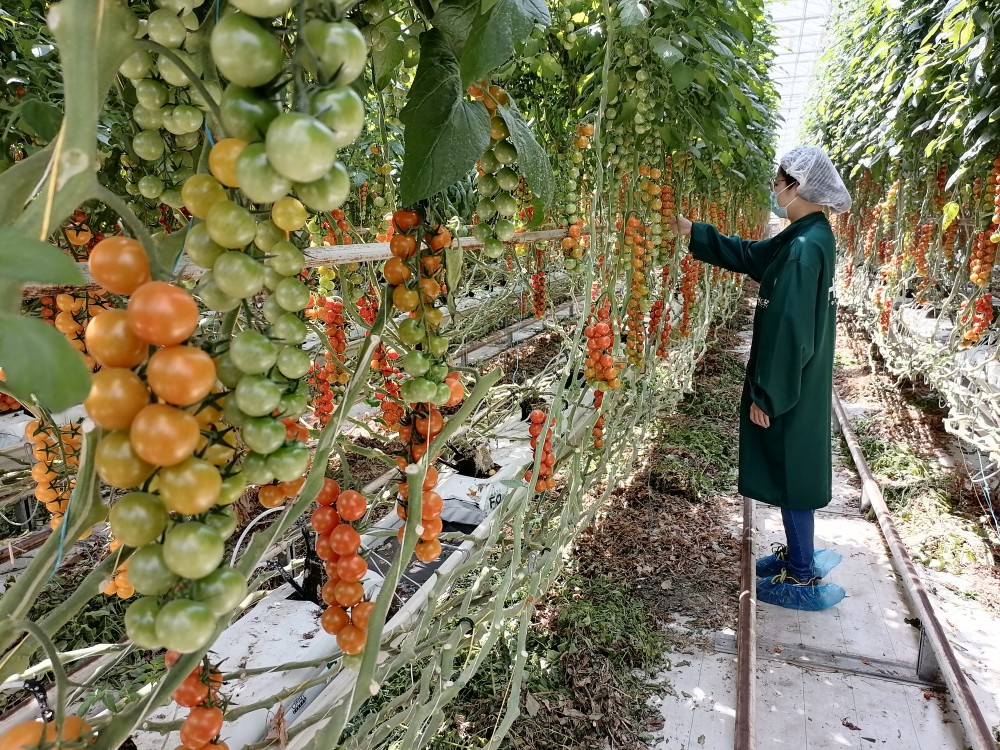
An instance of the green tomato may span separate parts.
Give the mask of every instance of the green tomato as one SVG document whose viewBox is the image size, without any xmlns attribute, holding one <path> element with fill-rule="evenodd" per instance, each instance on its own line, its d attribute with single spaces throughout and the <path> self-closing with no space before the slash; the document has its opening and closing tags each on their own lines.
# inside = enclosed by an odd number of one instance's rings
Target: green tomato
<svg viewBox="0 0 1000 750">
<path fill-rule="evenodd" d="M 513 144 L 508 141 L 501 141 L 493 148 L 493 153 L 498 163 L 502 165 L 508 165 L 517 161 L 517 151 Z"/>
<path fill-rule="evenodd" d="M 196 132 L 200 130 L 202 126 L 204 118 L 202 111 L 195 107 L 188 104 L 182 104 L 173 108 L 171 115 L 171 119 L 175 129 L 171 131 L 178 135 Z"/>
<path fill-rule="evenodd" d="M 430 367 L 425 376 L 428 380 L 438 384 L 442 383 L 449 372 L 449 367 L 445 364 L 438 364 Z"/>
<path fill-rule="evenodd" d="M 223 200 L 216 203 L 209 209 L 206 219 L 210 238 L 221 246 L 230 249 L 241 248 L 253 241 L 256 235 L 256 222 L 251 214 L 243 207 L 230 200 Z"/>
<path fill-rule="evenodd" d="M 133 109 L 132 116 L 141 129 L 146 130 L 157 130 L 163 126 L 164 113 L 163 109 L 149 109 L 138 103 Z"/>
<path fill-rule="evenodd" d="M 229 477 L 223 479 L 217 504 L 226 506 L 230 505 L 240 498 L 246 489 L 246 480 L 242 473 L 238 473 Z"/>
<path fill-rule="evenodd" d="M 146 25 L 146 31 L 150 40 L 171 49 L 180 47 L 184 41 L 188 31 L 178 16 L 168 9 L 158 9 L 149 14 Z"/>
<path fill-rule="evenodd" d="M 339 161 L 335 161 L 327 174 L 320 178 L 311 182 L 294 184 L 294 190 L 304 204 L 315 211 L 332 211 L 341 206 L 347 199 L 350 193 L 351 186 L 350 177 L 345 166 Z"/>
<path fill-rule="evenodd" d="M 248 453 L 244 459 L 241 470 L 241 474 L 245 479 L 247 483 L 255 485 L 264 485 L 274 481 L 274 473 L 268 468 L 267 461 L 267 457 L 256 453 Z"/>
<path fill-rule="evenodd" d="M 144 546 L 136 551 L 129 559 L 128 576 L 130 582 L 139 593 L 150 596 L 158 596 L 167 592 L 179 581 L 179 577 L 169 569 L 165 562 L 162 545 L 155 543 Z"/>
<path fill-rule="evenodd" d="M 264 269 L 265 276 L 264 277 L 264 287 L 269 290 L 273 291 L 281 281 L 287 278 L 277 273 L 273 268 L 265 266 Z"/>
<path fill-rule="evenodd" d="M 432 335 L 428 337 L 427 343 L 428 351 L 433 357 L 440 358 L 446 354 L 450 345 L 450 338 L 436 335 Z"/>
<path fill-rule="evenodd" d="M 494 201 L 490 198 L 481 198 L 477 203 L 475 210 L 476 214 L 479 218 L 481 224 L 488 221 L 494 217 L 496 213 L 496 206 Z"/>
<path fill-rule="evenodd" d="M 202 136 L 200 131 L 185 133 L 175 136 L 174 142 L 177 148 L 183 151 L 190 151 L 197 147 L 201 142 Z"/>
<path fill-rule="evenodd" d="M 240 381 L 234 391 L 236 404 L 241 411 L 252 417 L 256 417 L 268 415 L 278 406 L 282 393 L 281 387 L 276 383 L 262 375 L 246 375 Z"/>
<path fill-rule="evenodd" d="M 512 192 L 518 187 L 520 179 L 516 171 L 506 166 L 497 173 L 496 178 L 498 184 L 501 189 L 508 192 Z"/>
<path fill-rule="evenodd" d="M 116 539 L 126 546 L 136 548 L 155 542 L 164 531 L 169 519 L 167 511 L 158 496 L 148 493 L 134 492 L 125 495 L 117 500 L 110 510 L 110 524 L 112 533 Z"/>
<path fill-rule="evenodd" d="M 242 429 L 251 418 L 251 417 L 241 410 L 237 404 L 235 397 L 230 395 L 226 400 L 223 406 L 223 416 L 227 423 L 238 429 Z"/>
<path fill-rule="evenodd" d="M 503 257 L 505 249 L 503 242 L 495 237 L 489 237 L 484 243 L 484 252 L 488 257 L 496 259 Z"/>
<path fill-rule="evenodd" d="M 274 297 L 282 308 L 291 312 L 295 312 L 305 309 L 309 304 L 311 296 L 308 287 L 296 278 L 284 277 L 277 284 L 274 289 Z"/>
<path fill-rule="evenodd" d="M 406 318 L 398 325 L 398 334 L 401 341 L 409 346 L 413 346 L 423 341 L 426 334 L 426 330 L 420 321 L 415 318 Z"/>
<path fill-rule="evenodd" d="M 490 174 L 485 173 L 478 178 L 476 188 L 479 195 L 484 198 L 488 198 L 494 195 L 499 190 L 499 184 L 497 178 Z"/>
<path fill-rule="evenodd" d="M 288 345 L 297 345 L 301 344 L 305 341 L 308 334 L 308 329 L 304 322 L 294 313 L 286 312 L 273 323 L 270 330 L 270 335 L 276 341 Z"/>
<path fill-rule="evenodd" d="M 159 476 L 159 490 L 165 506 L 168 510 L 189 515 L 195 515 L 205 512 L 216 503 L 221 485 L 221 476 L 215 466 L 202 459 L 192 456 L 177 464 L 161 469 Z"/>
<path fill-rule="evenodd" d="M 272 18 L 286 13 L 291 7 L 293 0 L 230 0 L 230 4 L 242 11 L 250 15 L 260 18 Z"/>
<path fill-rule="evenodd" d="M 191 521 L 177 524 L 167 532 L 163 545 L 164 561 L 169 569 L 182 578 L 193 580 L 200 579 L 218 568 L 222 561 L 224 553 L 224 542 L 222 537 L 215 529 L 204 523 Z"/>
<path fill-rule="evenodd" d="M 274 245 L 286 239 L 286 235 L 284 231 L 279 228 L 269 219 L 258 222 L 257 232 L 254 243 L 261 250 L 266 253 L 270 252 Z"/>
<path fill-rule="evenodd" d="M 261 310 L 264 317 L 269 323 L 274 324 L 287 313 L 277 302 L 272 296 L 267 296 L 264 301 Z"/>
<path fill-rule="evenodd" d="M 280 73 L 284 62 L 284 58 L 278 38 L 249 15 L 237 12 L 221 18 L 211 33 L 210 47 L 213 60 L 220 73 L 231 82 L 240 86 L 253 87 L 266 85 Z"/>
<path fill-rule="evenodd" d="M 270 417 L 257 417 L 249 420 L 241 430 L 241 439 L 250 451 L 264 455 L 272 453 L 284 444 L 286 437 L 285 426 L 279 421 Z"/>
<path fill-rule="evenodd" d="M 137 156 L 146 161 L 156 161 L 162 156 L 165 146 L 162 136 L 157 131 L 149 130 L 142 130 L 133 139 L 132 146 Z"/>
<path fill-rule="evenodd" d="M 305 257 L 302 251 L 286 239 L 273 244 L 266 252 L 271 256 L 265 259 L 264 264 L 279 274 L 289 277 L 296 276 L 302 269 L 305 261 Z"/>
<path fill-rule="evenodd" d="M 311 98 L 310 107 L 311 113 L 332 131 L 334 135 L 336 148 L 341 149 L 353 143 L 361 134 L 365 121 L 365 113 L 363 101 L 355 90 L 349 86 L 341 85 L 319 91 Z"/>
<path fill-rule="evenodd" d="M 483 221 L 473 226 L 472 235 L 479 241 L 485 243 L 487 239 L 493 237 L 493 231 L 491 226 Z"/>
<path fill-rule="evenodd" d="M 168 99 L 168 89 L 160 82 L 152 79 L 146 78 L 139 81 L 135 84 L 137 103 L 141 106 L 148 110 L 157 110 L 164 106 Z"/>
<path fill-rule="evenodd" d="M 219 203 L 227 200 L 227 194 L 221 184 L 211 175 L 201 173 L 193 175 L 185 180 L 181 189 L 181 198 L 188 211 L 197 218 L 205 219 L 212 207 Z"/>
<path fill-rule="evenodd" d="M 228 614 L 247 596 L 247 581 L 245 576 L 234 568 L 222 567 L 196 582 L 194 594 L 195 599 L 206 606 L 218 617 Z"/>
<path fill-rule="evenodd" d="M 486 174 L 495 174 L 502 165 L 499 163 L 491 150 L 486 150 L 480 158 L 480 166 Z"/>
<path fill-rule="evenodd" d="M 335 135 L 316 118 L 301 113 L 289 112 L 278 116 L 268 127 L 265 143 L 268 161 L 279 174 L 294 182 L 307 183 L 320 179 L 328 173 L 336 160 L 337 152 Z"/>
<path fill-rule="evenodd" d="M 201 603 L 183 599 L 178 599 L 169 602 L 162 607 L 156 618 L 156 636 L 166 648 L 182 653 L 191 653 L 207 646 L 215 632 L 216 618 L 211 609 Z"/>
<path fill-rule="evenodd" d="M 259 95 L 253 90 L 238 85 L 229 85 L 222 94 L 220 105 L 222 124 L 228 136 L 251 142 L 261 140 L 266 132 L 269 124 L 279 113 L 278 107 L 274 102 Z"/>
<path fill-rule="evenodd" d="M 305 413 L 309 404 L 309 398 L 307 394 L 301 393 L 292 393 L 283 395 L 279 404 L 279 418 L 284 419 L 293 418 L 297 419 Z"/>
<path fill-rule="evenodd" d="M 161 648 L 161 643 L 157 636 L 155 625 L 160 606 L 157 598 L 148 595 L 133 602 L 128 607 L 124 616 L 124 622 L 127 636 L 137 647 L 145 649 L 156 649 Z"/>
<path fill-rule="evenodd" d="M 146 175 L 138 181 L 137 186 L 140 193 L 146 198 L 152 200 L 157 198 L 162 192 L 164 187 L 163 182 L 160 178 L 155 175 Z"/>
<path fill-rule="evenodd" d="M 124 77 L 134 81 L 138 81 L 149 75 L 153 64 L 153 59 L 150 53 L 145 50 L 138 50 L 127 57 L 118 70 Z"/>
<path fill-rule="evenodd" d="M 507 219 L 501 219 L 496 222 L 494 229 L 497 237 L 501 242 L 511 240 L 514 236 L 516 232 L 516 228 L 514 224 Z"/>
<path fill-rule="evenodd" d="M 184 243 L 184 249 L 191 261 L 200 267 L 208 269 L 212 268 L 217 258 L 227 251 L 211 239 L 206 222 L 196 222 L 188 230 Z"/>
<path fill-rule="evenodd" d="M 280 448 L 267 456 L 267 467 L 274 475 L 277 480 L 283 482 L 290 482 L 301 476 L 307 469 L 310 455 L 307 447 L 300 442 Z"/>
<path fill-rule="evenodd" d="M 157 59 L 157 69 L 160 76 L 169 86 L 180 87 L 187 87 L 190 83 L 188 76 L 171 58 L 164 54 L 160 54 Z M 174 50 L 173 54 L 184 63 L 185 63 L 196 77 L 200 77 L 202 72 L 202 66 L 198 57 L 179 50 Z"/>
<path fill-rule="evenodd" d="M 242 370 L 238 368 L 228 352 L 222 354 L 215 360 L 216 364 L 216 376 L 221 383 L 228 388 L 235 388 L 245 374 Z M 228 399 L 227 404 L 232 400 Z"/>
<path fill-rule="evenodd" d="M 439 406 L 445 405 L 451 399 L 451 393 L 450 388 L 444 383 L 436 385 L 434 395 L 428 399 L 432 404 Z"/>
<path fill-rule="evenodd" d="M 232 340 L 228 355 L 235 366 L 244 374 L 263 374 L 269 371 L 275 364 L 278 354 L 278 347 L 261 333 L 255 330 L 245 330 L 236 335 Z"/>
<path fill-rule="evenodd" d="M 361 32 L 351 22 L 325 22 L 316 18 L 306 22 L 303 32 L 304 39 L 313 59 L 309 55 L 305 57 L 304 63 L 309 70 L 319 69 L 323 76 L 336 84 L 348 84 L 355 80 L 364 69 L 367 62 L 367 45 Z"/>
<path fill-rule="evenodd" d="M 308 372 L 311 365 L 311 361 L 309 355 L 299 347 L 286 346 L 279 351 L 277 358 L 277 366 L 279 371 L 282 375 L 290 380 L 297 380 L 305 376 Z"/>
<path fill-rule="evenodd" d="M 401 366 L 403 370 L 413 377 L 422 377 L 427 373 L 431 366 L 431 362 L 425 353 L 416 350 L 411 350 L 399 360 Z"/>
<path fill-rule="evenodd" d="M 216 531 L 223 540 L 229 539 L 235 532 L 237 528 L 238 522 L 235 510 L 229 506 L 225 508 L 215 508 L 203 517 L 202 522 Z"/>
<path fill-rule="evenodd" d="M 236 164 L 236 176 L 242 191 L 255 203 L 273 203 L 288 194 L 292 186 L 292 182 L 278 173 L 269 162 L 264 144 L 260 143 L 252 143 L 241 151 Z M 280 235 L 284 239 L 284 231 Z"/>
<path fill-rule="evenodd" d="M 496 210 L 499 216 L 508 219 L 514 216 L 517 212 L 518 207 L 517 202 L 513 195 L 502 191 L 495 199 Z"/>
<path fill-rule="evenodd" d="M 215 283 L 215 275 L 210 271 L 205 271 L 194 288 L 194 293 L 208 309 L 218 312 L 228 312 L 240 306 L 240 300 L 236 297 L 231 297 L 219 288 L 219 285 Z"/>
<path fill-rule="evenodd" d="M 242 299 L 252 297 L 260 291 L 264 284 L 264 267 L 260 262 L 242 252 L 235 250 L 231 250 L 226 252 L 218 258 L 213 266 L 213 271 L 215 282 L 223 292 L 233 298 Z"/>
<path fill-rule="evenodd" d="M 401 390 L 401 395 L 407 402 L 414 403 L 423 403 L 430 402 L 435 397 L 437 390 L 437 384 L 423 378 L 413 378 L 402 385 Z"/>
</svg>

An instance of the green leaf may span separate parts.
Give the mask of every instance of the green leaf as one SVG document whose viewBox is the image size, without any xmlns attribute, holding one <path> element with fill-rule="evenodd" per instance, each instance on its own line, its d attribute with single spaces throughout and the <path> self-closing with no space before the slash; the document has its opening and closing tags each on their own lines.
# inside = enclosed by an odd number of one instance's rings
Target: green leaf
<svg viewBox="0 0 1000 750">
<path fill-rule="evenodd" d="M 958 204 L 954 202 L 949 202 L 943 207 L 942 216 L 942 231 L 946 230 L 957 217 L 960 211 L 960 208 Z"/>
<path fill-rule="evenodd" d="M 60 249 L 46 242 L 30 238 L 11 228 L 0 228 L 0 278 L 24 282 L 31 282 L 43 284 L 83 284 L 84 279 L 75 262 Z"/>
<path fill-rule="evenodd" d="M 471 33 L 473 24 L 480 11 L 480 0 L 444 0 L 439 6 L 432 19 L 434 27 L 442 31 L 448 39 L 457 56 L 461 57 L 467 40 Z"/>
<path fill-rule="evenodd" d="M 420 34 L 421 47 L 420 60 L 407 102 L 400 115 L 404 128 L 404 161 L 400 181 L 402 205 L 410 205 L 445 189 L 468 173 L 489 143 L 489 116 L 482 103 L 466 101 L 459 73 L 459 64 L 441 31 L 432 29 Z"/>
<path fill-rule="evenodd" d="M 635 26 L 643 23 L 649 18 L 650 13 L 646 6 L 637 0 L 619 0 L 618 4 L 620 25 L 624 28 Z"/>
<path fill-rule="evenodd" d="M 532 193 L 542 201 L 544 209 L 551 201 L 554 190 L 553 174 L 547 153 L 538 143 L 512 100 L 507 107 L 498 107 L 498 112 L 503 118 L 510 132 L 510 138 L 518 153 L 518 171 L 523 174 Z"/>
<path fill-rule="evenodd" d="M 376 90 L 383 90 L 390 84 L 393 74 L 405 57 L 406 52 L 404 44 L 398 39 L 392 39 L 380 50 L 373 50 L 372 55 L 374 78 L 374 86 Z"/>
<path fill-rule="evenodd" d="M 659 57 L 661 61 L 668 69 L 678 62 L 684 59 L 684 54 L 666 39 L 658 36 L 653 36 L 650 40 L 650 46 L 653 52 Z"/>
<path fill-rule="evenodd" d="M 36 318 L 29 318 L 9 313 L 0 313 L 0 364 L 4 369 L 7 386 L 23 404 L 35 400 L 51 411 L 61 411 L 82 402 L 89 393 L 91 376 L 81 354 L 69 344 L 68 340 L 53 327 Z"/>
<path fill-rule="evenodd" d="M 62 121 L 62 112 L 51 104 L 32 99 L 24 102 L 21 108 L 21 116 L 24 123 L 33 133 L 46 142 L 53 140 L 57 134 Z"/>
<path fill-rule="evenodd" d="M 678 63 L 671 68 L 671 76 L 674 86 L 677 91 L 682 91 L 688 87 L 693 81 L 695 76 L 695 71 L 689 66 L 683 63 Z"/>
<path fill-rule="evenodd" d="M 490 9 L 477 15 L 472 25 L 461 59 L 462 82 L 465 87 L 486 77 L 488 73 L 506 62 L 514 54 L 514 45 L 522 41 L 530 34 L 536 23 L 547 26 L 552 22 L 544 0 L 498 0 Z"/>
</svg>

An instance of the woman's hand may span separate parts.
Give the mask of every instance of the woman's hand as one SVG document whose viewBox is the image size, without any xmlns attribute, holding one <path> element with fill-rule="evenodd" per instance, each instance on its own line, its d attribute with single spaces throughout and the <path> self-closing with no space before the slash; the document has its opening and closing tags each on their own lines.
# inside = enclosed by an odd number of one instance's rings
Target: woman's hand
<svg viewBox="0 0 1000 750">
<path fill-rule="evenodd" d="M 752 422 L 758 426 L 765 429 L 770 426 L 770 420 L 767 414 L 760 409 L 755 403 L 751 403 L 749 415 Z"/>
<path fill-rule="evenodd" d="M 682 215 L 679 214 L 670 218 L 670 229 L 675 234 L 681 234 L 686 236 L 690 236 L 692 228 L 692 222 Z"/>
</svg>

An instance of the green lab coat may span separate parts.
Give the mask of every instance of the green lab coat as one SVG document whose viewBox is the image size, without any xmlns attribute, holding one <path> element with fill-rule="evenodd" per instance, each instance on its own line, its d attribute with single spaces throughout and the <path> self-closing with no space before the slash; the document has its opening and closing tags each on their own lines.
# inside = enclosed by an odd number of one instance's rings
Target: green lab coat
<svg viewBox="0 0 1000 750">
<path fill-rule="evenodd" d="M 773 505 L 798 509 L 817 509 L 830 504 L 832 487 L 831 426 L 832 381 L 837 305 L 834 293 L 835 242 L 827 216 L 820 211 L 797 220 L 773 238 L 755 242 L 724 236 L 705 223 L 694 223 L 689 250 L 696 259 L 751 276 L 760 286 L 753 326 L 753 337 L 740 409 L 739 493 Z M 751 401 L 770 417 L 770 428 L 755 426 L 748 417 Z"/>
</svg>

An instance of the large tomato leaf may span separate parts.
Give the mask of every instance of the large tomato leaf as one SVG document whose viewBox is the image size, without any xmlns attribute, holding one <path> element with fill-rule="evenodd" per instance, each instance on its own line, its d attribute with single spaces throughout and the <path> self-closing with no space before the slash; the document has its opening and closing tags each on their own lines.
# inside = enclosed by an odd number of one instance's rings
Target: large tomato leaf
<svg viewBox="0 0 1000 750">
<path fill-rule="evenodd" d="M 374 86 L 376 90 L 385 89 L 391 81 L 393 75 L 405 56 L 405 47 L 399 39 L 392 39 L 381 49 L 372 51 Z"/>
<path fill-rule="evenodd" d="M 457 56 L 461 57 L 467 41 L 471 33 L 473 24 L 479 14 L 481 5 L 480 0 L 443 0 L 432 18 L 434 27 L 441 30 L 446 36 Z"/>
<path fill-rule="evenodd" d="M 619 0 L 618 5 L 620 25 L 624 28 L 640 25 L 645 22 L 650 16 L 650 11 L 646 6 L 637 0 Z"/>
<path fill-rule="evenodd" d="M 404 159 L 400 182 L 401 202 L 410 205 L 449 187 L 471 170 L 489 142 L 489 116 L 483 104 L 466 100 L 460 77 L 458 61 L 440 30 L 432 29 L 422 33 L 420 60 L 406 105 L 400 114 L 404 127 Z"/>
<path fill-rule="evenodd" d="M 51 411 L 61 411 L 82 402 L 89 393 L 91 376 L 81 354 L 69 344 L 68 340 L 53 327 L 37 319 L 4 312 L 0 314 L 0 365 L 5 371 L 5 386 L 23 403 L 30 403 L 34 400 Z"/>
<path fill-rule="evenodd" d="M 506 107 L 498 107 L 498 111 L 505 121 L 510 132 L 510 137 L 517 151 L 519 171 L 523 174 L 531 191 L 542 201 L 543 207 L 547 207 L 551 201 L 554 190 L 552 170 L 547 153 L 538 143 L 513 101 Z"/>
<path fill-rule="evenodd" d="M 498 0 L 490 9 L 477 15 L 472 25 L 461 59 L 462 82 L 465 86 L 485 78 L 487 74 L 507 61 L 513 54 L 515 45 L 522 41 L 530 34 L 536 23 L 547 26 L 552 22 L 544 0 Z"/>
<path fill-rule="evenodd" d="M 27 237 L 16 230 L 8 227 L 2 227 L 0 231 L 0 278 L 14 281 L 50 284 L 82 284 L 85 280 L 73 260 L 60 249 L 48 243 Z"/>
</svg>

